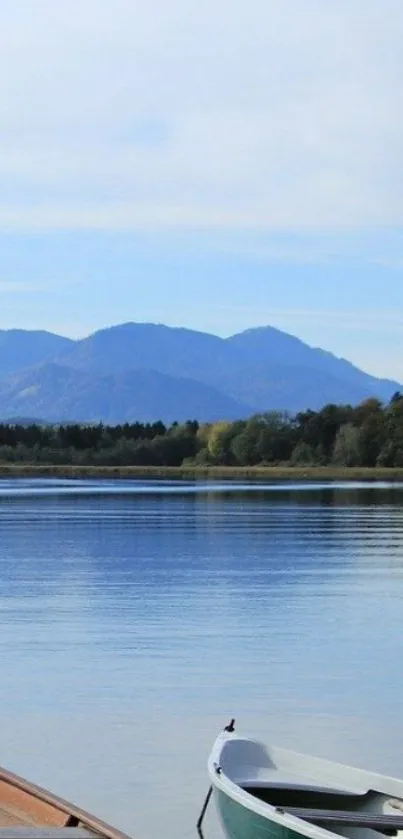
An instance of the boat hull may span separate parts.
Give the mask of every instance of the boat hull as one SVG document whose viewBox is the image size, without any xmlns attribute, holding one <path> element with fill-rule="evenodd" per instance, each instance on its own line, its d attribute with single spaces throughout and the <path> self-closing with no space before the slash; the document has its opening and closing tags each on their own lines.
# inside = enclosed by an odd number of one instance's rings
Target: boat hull
<svg viewBox="0 0 403 839">
<path fill-rule="evenodd" d="M 229 839 L 301 839 L 301 834 L 289 829 L 283 825 L 273 822 L 269 818 L 249 809 L 236 801 L 221 790 L 215 789 L 214 791 L 215 801 L 224 830 Z"/>
<path fill-rule="evenodd" d="M 328 839 L 342 836 L 357 839 L 372 839 L 375 830 L 403 839 L 403 780 L 357 769 L 314 757 L 266 745 L 258 741 L 225 732 L 217 738 L 208 762 L 208 769 L 215 800 L 223 827 L 229 839 Z"/>
</svg>

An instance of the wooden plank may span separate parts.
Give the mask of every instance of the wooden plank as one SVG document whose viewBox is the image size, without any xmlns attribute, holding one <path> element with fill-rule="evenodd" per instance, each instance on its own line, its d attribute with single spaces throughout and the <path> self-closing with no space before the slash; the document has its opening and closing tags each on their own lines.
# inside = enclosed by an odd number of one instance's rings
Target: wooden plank
<svg viewBox="0 0 403 839">
<path fill-rule="evenodd" d="M 85 828 L 77 827 L 41 827 L 36 825 L 31 827 L 23 826 L 0 827 L 0 839 L 88 839 L 88 837 L 96 837 L 95 833 Z"/>
<path fill-rule="evenodd" d="M 359 827 L 364 827 L 380 831 L 397 830 L 403 830 L 403 812 L 399 815 L 389 815 L 366 812 L 354 811 L 347 811 L 327 810 L 304 808 L 277 808 L 277 810 L 304 820 L 320 824 L 345 825 Z"/>
<path fill-rule="evenodd" d="M 40 797 L 36 796 L 30 792 L 8 782 L 0 777 L 0 809 L 13 813 L 23 823 L 31 823 L 41 825 L 49 826 L 53 825 L 62 827 L 66 819 L 65 812 L 58 807 Z"/>
<path fill-rule="evenodd" d="M 94 833 L 100 835 L 105 839 L 131 839 L 128 835 L 93 815 L 39 786 L 28 781 L 12 772 L 0 767 L 0 785 L 5 784 L 32 796 L 40 802 L 47 804 L 61 813 L 61 823 L 56 822 L 55 827 L 64 825 L 69 826 L 67 822 L 74 826 L 80 823 Z M 26 825 L 37 823 L 40 830 L 41 825 L 50 826 L 56 821 L 49 817 L 49 813 L 44 819 L 43 814 L 39 819 L 35 807 L 35 812 L 28 812 L 22 808 L 18 815 L 18 821 Z M 4 795 L 3 800 L 0 792 L 0 826 L 1 824 L 1 809 L 18 808 L 18 802 L 11 801 L 4 788 Z M 7 826 L 8 818 L 5 825 L 3 821 L 3 826 Z"/>
</svg>

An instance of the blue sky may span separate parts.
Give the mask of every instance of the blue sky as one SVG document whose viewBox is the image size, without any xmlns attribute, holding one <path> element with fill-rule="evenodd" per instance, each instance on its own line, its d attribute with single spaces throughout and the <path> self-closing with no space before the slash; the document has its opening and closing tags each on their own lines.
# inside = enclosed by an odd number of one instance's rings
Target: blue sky
<svg viewBox="0 0 403 839">
<path fill-rule="evenodd" d="M 226 335 L 252 326 L 272 324 L 345 357 L 376 374 L 403 379 L 403 177 L 401 100 L 403 16 L 402 0 L 338 0 L 337 4 L 314 0 L 222 0 L 195 5 L 185 0 L 69 0 L 69 4 L 38 0 L 14 0 L 0 9 L 0 265 L 0 327 L 46 328 L 76 337 L 121 320 L 144 320 L 192 327 Z"/>
</svg>

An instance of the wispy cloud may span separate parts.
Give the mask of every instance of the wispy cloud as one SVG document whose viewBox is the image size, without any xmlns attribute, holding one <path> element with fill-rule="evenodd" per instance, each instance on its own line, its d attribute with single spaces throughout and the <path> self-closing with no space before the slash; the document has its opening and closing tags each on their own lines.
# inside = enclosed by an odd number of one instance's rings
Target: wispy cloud
<svg viewBox="0 0 403 839">
<path fill-rule="evenodd" d="M 403 5 L 398 0 L 341 0 L 332 4 L 317 0 L 250 0 L 224 0 L 194 5 L 185 0 L 154 0 L 149 4 L 125 0 L 70 0 L 69 4 L 15 0 L 0 9 L 0 96 L 2 103 L 0 119 L 0 226 L 6 229 L 194 229 L 211 230 L 338 229 L 403 223 L 402 159 L 403 119 L 401 108 Z"/>
</svg>

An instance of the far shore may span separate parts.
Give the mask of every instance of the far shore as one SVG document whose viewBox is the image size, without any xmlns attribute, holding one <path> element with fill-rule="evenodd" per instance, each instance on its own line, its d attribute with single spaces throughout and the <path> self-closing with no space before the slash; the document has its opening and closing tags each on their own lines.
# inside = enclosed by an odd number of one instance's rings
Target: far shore
<svg viewBox="0 0 403 839">
<path fill-rule="evenodd" d="M 222 480 L 249 480 L 265 482 L 282 481 L 315 482 L 331 481 L 338 482 L 396 482 L 403 481 L 403 468 L 377 468 L 324 466 L 300 467 L 275 466 L 233 467 L 213 466 L 209 467 L 193 466 L 167 467 L 147 466 L 105 466 L 77 465 L 4 464 L 0 464 L 0 478 L 35 478 L 39 477 L 60 478 L 104 478 L 143 479 Z"/>
</svg>

